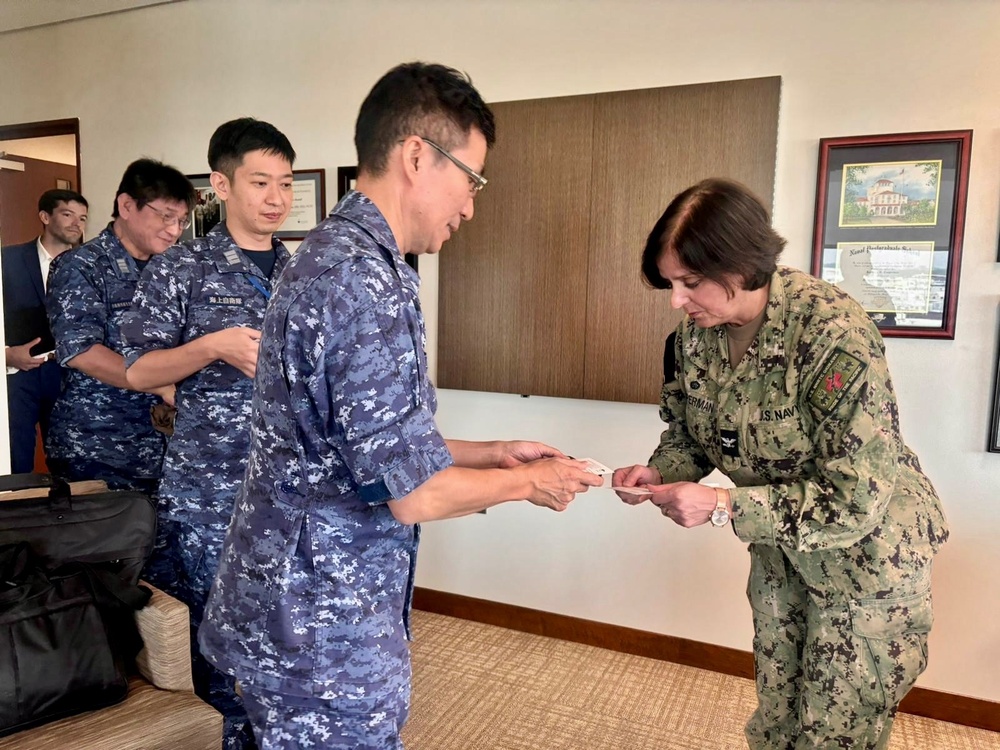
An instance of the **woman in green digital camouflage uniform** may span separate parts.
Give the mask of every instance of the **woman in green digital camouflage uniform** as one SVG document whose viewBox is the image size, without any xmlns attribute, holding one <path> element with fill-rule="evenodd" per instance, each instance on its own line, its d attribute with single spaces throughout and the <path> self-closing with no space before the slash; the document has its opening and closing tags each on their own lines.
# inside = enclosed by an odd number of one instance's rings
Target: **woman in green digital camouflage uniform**
<svg viewBox="0 0 1000 750">
<path fill-rule="evenodd" d="M 653 495 L 620 495 L 629 504 L 649 499 L 681 526 L 731 526 L 751 552 L 748 592 L 754 619 L 754 648 L 759 706 L 745 729 L 751 748 L 886 748 L 897 706 L 927 664 L 927 637 L 932 621 L 930 583 L 931 559 L 948 534 L 939 498 L 900 434 L 896 402 L 879 332 L 862 307 L 834 286 L 775 261 L 786 243 L 772 230 L 765 207 L 744 186 L 721 180 L 706 180 L 678 194 L 653 228 L 644 251 L 642 270 L 652 287 L 671 290 L 670 303 L 687 314 L 667 343 L 660 416 L 668 425 L 649 463 L 616 470 L 613 485 L 647 487 Z M 696 483 L 717 467 L 737 486 L 729 491 Z"/>
</svg>

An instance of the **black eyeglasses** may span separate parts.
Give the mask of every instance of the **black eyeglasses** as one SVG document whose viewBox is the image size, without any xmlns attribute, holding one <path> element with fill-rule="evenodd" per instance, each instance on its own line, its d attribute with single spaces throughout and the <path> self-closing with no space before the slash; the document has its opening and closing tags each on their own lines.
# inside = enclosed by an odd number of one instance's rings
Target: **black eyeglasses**
<svg viewBox="0 0 1000 750">
<path fill-rule="evenodd" d="M 487 184 L 488 180 L 473 170 L 454 156 L 447 150 L 433 141 L 423 136 L 418 136 L 424 141 L 433 148 L 443 155 L 466 174 L 470 181 L 472 195 L 478 194 Z"/>
<path fill-rule="evenodd" d="M 178 216 L 167 213 L 147 203 L 143 207 L 151 210 L 159 216 L 165 227 L 169 227 L 176 223 L 182 232 L 189 227 L 191 222 L 189 215 L 184 215 Z"/>
</svg>

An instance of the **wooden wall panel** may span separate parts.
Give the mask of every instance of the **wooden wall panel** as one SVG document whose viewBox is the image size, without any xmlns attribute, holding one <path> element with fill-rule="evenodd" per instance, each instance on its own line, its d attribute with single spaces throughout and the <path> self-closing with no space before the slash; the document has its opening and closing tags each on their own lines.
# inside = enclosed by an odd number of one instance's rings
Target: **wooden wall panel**
<svg viewBox="0 0 1000 750">
<path fill-rule="evenodd" d="M 684 315 L 671 307 L 669 292 L 650 289 L 641 278 L 640 260 L 648 233 L 675 194 L 706 177 L 727 177 L 741 181 L 760 195 L 769 209 L 772 204 L 780 82 L 778 77 L 612 93 L 598 96 L 595 109 L 594 166 L 591 213 L 592 221 L 587 313 L 585 398 L 616 401 L 657 403 L 662 382 L 663 340 Z"/>
<path fill-rule="evenodd" d="M 475 216 L 444 246 L 440 261 L 438 386 L 449 388 L 582 398 L 583 392 L 588 248 L 589 244 L 593 97 L 588 96 L 493 104 L 499 137 L 485 164 L 489 184 L 475 201 Z"/>
<path fill-rule="evenodd" d="M 669 293 L 648 289 L 641 280 L 639 264 L 647 233 L 675 193 L 705 177 L 726 176 L 748 184 L 771 207 L 781 78 L 770 78 L 495 104 L 499 141 L 487 159 L 488 186 L 476 203 L 476 216 L 445 247 L 440 260 L 439 387 L 617 401 L 657 403 L 662 377 L 662 342 L 682 317 L 670 308 Z"/>
</svg>

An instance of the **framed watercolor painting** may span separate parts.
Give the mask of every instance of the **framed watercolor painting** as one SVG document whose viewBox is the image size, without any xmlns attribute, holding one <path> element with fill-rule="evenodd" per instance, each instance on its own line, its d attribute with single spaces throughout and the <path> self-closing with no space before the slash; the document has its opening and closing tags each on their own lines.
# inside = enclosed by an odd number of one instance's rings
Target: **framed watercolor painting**
<svg viewBox="0 0 1000 750">
<path fill-rule="evenodd" d="M 954 339 L 972 130 L 821 139 L 820 146 L 812 273 L 847 291 L 865 308 L 884 336 Z"/>
</svg>

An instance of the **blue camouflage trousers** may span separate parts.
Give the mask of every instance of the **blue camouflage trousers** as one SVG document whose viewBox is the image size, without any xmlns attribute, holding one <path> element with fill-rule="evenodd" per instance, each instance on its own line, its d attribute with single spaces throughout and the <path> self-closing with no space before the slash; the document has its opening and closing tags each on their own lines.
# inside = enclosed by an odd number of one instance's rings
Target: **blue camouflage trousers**
<svg viewBox="0 0 1000 750">
<path fill-rule="evenodd" d="M 160 517 L 154 551 L 143 573 L 143 578 L 186 604 L 190 611 L 192 675 L 196 694 L 220 712 L 224 718 L 224 750 L 255 750 L 256 746 L 248 717 L 242 700 L 235 690 L 235 678 L 218 670 L 203 657 L 198 646 L 197 632 L 204 614 L 205 604 L 217 571 L 228 524 L 193 524 L 166 520 Z"/>
<path fill-rule="evenodd" d="M 349 697 L 331 700 L 314 697 L 300 697 L 244 686 L 244 701 L 261 750 L 405 750 L 400 738 L 400 732 L 408 716 L 410 693 L 410 669 L 387 678 L 381 685 L 371 685 Z"/>
<path fill-rule="evenodd" d="M 898 705 L 927 665 L 927 635 L 931 627 L 930 561 L 926 561 L 926 570 L 908 579 L 905 585 L 897 588 L 887 581 L 888 598 L 826 600 L 810 590 L 780 548 L 751 544 L 751 571 L 747 592 L 753 610 L 755 671 L 759 707 L 746 725 L 746 735 L 752 750 L 804 750 L 808 748 L 849 748 L 853 750 L 886 750 Z"/>
</svg>

